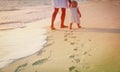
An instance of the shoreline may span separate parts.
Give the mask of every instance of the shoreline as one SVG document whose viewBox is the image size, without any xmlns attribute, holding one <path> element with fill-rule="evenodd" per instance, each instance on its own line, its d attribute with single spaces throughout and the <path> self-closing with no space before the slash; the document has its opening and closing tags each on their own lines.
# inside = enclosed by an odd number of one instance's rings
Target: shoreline
<svg viewBox="0 0 120 72">
<path fill-rule="evenodd" d="M 33 47 L 34 49 L 32 49 L 33 51 L 31 51 L 32 54 L 29 54 L 29 55 L 27 54 L 27 56 L 25 55 L 24 57 L 22 56 L 22 57 L 20 56 L 20 57 L 17 57 L 13 55 L 13 57 L 12 58 L 8 59 L 10 62 L 7 63 L 7 64 L 5 63 L 5 66 L 3 67 L 1 66 L 1 68 L 0 69 L 4 68 L 5 67 L 19 60 L 19 59 L 22 59 L 28 57 L 36 53 L 37 52 L 41 51 L 41 49 L 43 49 L 45 44 L 46 44 L 47 41 L 46 39 L 47 38 L 45 34 L 46 34 L 46 30 L 45 29 L 43 29 L 44 26 L 47 26 L 47 24 L 46 25 L 42 25 L 38 23 L 41 23 L 42 21 L 48 20 L 49 18 L 43 20 L 33 22 L 26 24 L 27 26 L 25 28 L 16 28 L 12 30 L 8 30 L 6 31 L 5 29 L 4 31 L 1 31 L 1 34 L 2 36 L 5 36 L 4 33 L 13 35 L 16 34 L 18 31 L 20 35 L 22 30 L 22 35 L 25 32 L 29 33 L 29 32 L 35 32 L 31 34 L 35 34 L 36 33 L 39 36 L 39 33 L 40 33 L 40 35 L 41 37 L 39 39 L 37 38 L 38 40 L 35 40 L 38 41 L 38 43 L 40 42 L 41 44 L 39 44 L 39 47 L 35 47 L 35 48 Z M 6 61 L 6 59 L 3 59 L 1 62 L 4 64 L 5 61 Z M 34 53 L 33 52 L 35 49 L 40 49 L 36 51 Z M 25 36 L 27 34 L 23 35 L 24 36 L 23 38 L 27 36 Z M 16 41 L 18 44 L 19 40 Z M 39 39 L 42 39 L 42 40 L 38 41 Z M 17 37 L 18 35 L 13 37 Z M 44 38 L 45 38 L 45 40 L 43 41 Z M 34 23 L 35 25 L 33 25 Z M 40 30 L 40 32 L 38 32 Z M 43 35 L 41 36 L 41 34 Z M 40 41 L 42 41 L 41 43 Z M 26 51 L 27 53 L 28 51 Z M 37 30 L 37 33 L 36 33 Z M 13 39 L 14 42 L 14 39 Z M 19 54 L 19 53 L 16 53 Z M 9 57 L 9 56 L 6 56 Z M 5 60 L 5 61 L 2 61 Z M 36 37 L 38 37 L 36 36 Z M 35 41 L 33 40 L 33 41 Z M 41 45 L 43 45 L 41 46 Z M 15 47 L 17 47 L 15 46 Z M 13 47 L 13 48 L 15 48 Z M 31 30 L 31 31 L 30 31 Z M 41 31 L 42 31 L 42 32 Z M 41 32 L 41 33 L 40 33 Z M 28 34 L 29 35 L 29 34 Z M 34 36 L 33 36 L 34 37 Z M 21 37 L 20 37 L 21 38 Z M 32 40 L 32 39 L 31 39 Z M 25 40 L 24 40 L 25 41 Z M 17 41 L 18 41 L 18 42 Z M 34 43 L 33 43 L 34 44 Z M 25 46 L 26 46 L 26 45 Z M 11 47 L 10 47 L 11 48 Z M 14 57 L 15 57 L 15 58 Z"/>
</svg>

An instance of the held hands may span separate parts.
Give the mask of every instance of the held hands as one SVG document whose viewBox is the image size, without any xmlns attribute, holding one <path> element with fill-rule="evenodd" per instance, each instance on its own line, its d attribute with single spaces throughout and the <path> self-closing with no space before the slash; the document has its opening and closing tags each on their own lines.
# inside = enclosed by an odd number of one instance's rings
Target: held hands
<svg viewBox="0 0 120 72">
<path fill-rule="evenodd" d="M 71 7 L 71 3 L 69 3 L 69 7 Z"/>
<path fill-rule="evenodd" d="M 71 7 L 71 0 L 67 0 L 69 1 L 69 7 Z"/>
</svg>

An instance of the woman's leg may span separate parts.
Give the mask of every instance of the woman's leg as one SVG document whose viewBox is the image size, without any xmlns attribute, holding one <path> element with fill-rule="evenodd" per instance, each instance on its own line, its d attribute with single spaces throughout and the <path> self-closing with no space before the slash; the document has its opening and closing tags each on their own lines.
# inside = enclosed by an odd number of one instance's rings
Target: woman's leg
<svg viewBox="0 0 120 72">
<path fill-rule="evenodd" d="M 55 21 L 57 13 L 58 13 L 59 8 L 54 8 L 54 11 L 52 15 L 51 28 L 53 31 L 55 29 L 54 25 L 54 21 Z"/>
<path fill-rule="evenodd" d="M 82 28 L 81 27 L 79 23 L 77 24 L 78 28 Z"/>
<path fill-rule="evenodd" d="M 61 28 L 65 28 L 69 26 L 65 26 L 64 23 L 65 18 L 66 14 L 66 8 L 61 8 L 62 12 L 61 17 Z"/>
</svg>

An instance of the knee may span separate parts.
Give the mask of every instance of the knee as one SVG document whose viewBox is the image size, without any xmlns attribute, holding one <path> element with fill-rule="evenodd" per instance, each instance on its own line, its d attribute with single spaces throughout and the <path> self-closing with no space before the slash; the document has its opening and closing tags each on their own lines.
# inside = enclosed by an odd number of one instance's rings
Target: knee
<svg viewBox="0 0 120 72">
<path fill-rule="evenodd" d="M 62 15 L 66 15 L 66 12 L 62 12 Z"/>
<path fill-rule="evenodd" d="M 57 14 L 59 9 L 55 8 L 53 14 L 56 15 Z"/>
<path fill-rule="evenodd" d="M 62 14 L 65 15 L 66 13 L 66 9 L 64 7 L 62 10 Z"/>
</svg>

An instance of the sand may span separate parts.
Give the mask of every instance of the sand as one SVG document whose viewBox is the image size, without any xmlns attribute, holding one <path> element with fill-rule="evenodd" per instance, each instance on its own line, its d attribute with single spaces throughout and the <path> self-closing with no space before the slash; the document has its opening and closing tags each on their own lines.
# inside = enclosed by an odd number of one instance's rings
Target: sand
<svg viewBox="0 0 120 72">
<path fill-rule="evenodd" d="M 74 28 L 73 30 L 65 29 L 60 29 L 58 24 L 56 24 L 56 26 L 57 30 L 51 30 L 50 31 L 49 26 L 42 27 L 46 29 L 47 29 L 47 34 L 46 32 L 48 42 L 44 45 L 44 48 L 40 51 L 28 57 L 20 59 L 1 69 L 0 72 L 119 72 L 120 70 L 120 45 L 120 13 L 120 8 L 119 10 L 120 5 L 119 2 L 107 2 L 109 1 L 103 2 L 98 2 L 88 2 L 80 3 L 80 7 L 82 15 L 81 22 L 82 29 L 77 29 L 77 28 L 74 23 Z M 41 22 L 37 22 L 37 23 L 31 26 L 39 28 L 39 23 L 41 23 Z M 43 23 L 45 23 L 50 21 L 50 19 L 43 21 L 42 22 Z"/>
</svg>

